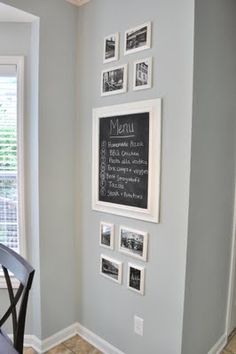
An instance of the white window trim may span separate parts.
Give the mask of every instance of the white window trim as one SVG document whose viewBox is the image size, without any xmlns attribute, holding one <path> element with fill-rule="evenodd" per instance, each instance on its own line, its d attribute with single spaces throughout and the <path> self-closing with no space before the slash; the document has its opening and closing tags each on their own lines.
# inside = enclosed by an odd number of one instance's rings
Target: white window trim
<svg viewBox="0 0 236 354">
<path fill-rule="evenodd" d="M 25 206 L 24 173 L 24 56 L 0 56 L 0 65 L 16 65 L 17 79 L 17 128 L 18 132 L 17 136 L 18 176 L 18 201 L 21 201 L 18 204 L 18 230 L 20 250 L 20 254 L 26 259 L 26 246 L 25 223 Z M 5 278 L 2 274 L 0 277 L 0 288 L 6 288 Z M 17 287 L 17 283 L 16 279 L 13 279 L 12 285 Z"/>
</svg>

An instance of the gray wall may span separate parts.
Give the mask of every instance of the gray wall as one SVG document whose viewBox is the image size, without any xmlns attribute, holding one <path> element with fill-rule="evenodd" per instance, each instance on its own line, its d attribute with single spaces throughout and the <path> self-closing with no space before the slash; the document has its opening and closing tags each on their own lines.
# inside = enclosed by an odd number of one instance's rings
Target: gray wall
<svg viewBox="0 0 236 354">
<path fill-rule="evenodd" d="M 20 23 L 0 23 L 0 56 L 13 55 L 23 55 L 25 58 L 25 97 L 29 95 L 30 76 L 31 56 L 31 24 L 27 23 L 26 24 Z M 29 125 L 29 116 L 28 112 L 29 108 L 29 102 L 25 99 L 25 113 L 24 117 L 25 139 L 24 143 L 27 151 L 29 150 L 29 146 L 27 143 L 28 135 L 26 130 Z M 5 310 L 9 302 L 8 297 L 7 290 L 0 290 L 1 302 L 1 308 Z M 32 329 L 32 317 L 30 314 L 28 317 L 27 328 Z M 28 181 L 28 168 L 25 175 L 25 176 Z M 26 197 L 28 194 L 26 190 Z M 26 157 L 26 161 L 28 160 Z M 28 186 L 28 184 L 25 185 Z"/>
<path fill-rule="evenodd" d="M 34 230 L 34 236 L 28 235 L 30 240 L 31 254 L 32 261 L 40 265 L 40 280 L 41 298 L 36 292 L 39 311 L 35 315 L 33 333 L 43 339 L 68 326 L 76 321 L 76 284 L 75 261 L 76 257 L 75 248 L 75 198 L 74 187 L 75 183 L 74 152 L 75 95 L 76 83 L 75 71 L 76 63 L 77 12 L 74 7 L 63 0 L 21 0 L 4 0 L 2 2 L 32 13 L 40 18 L 40 46 L 39 69 L 39 100 L 38 105 L 39 111 L 38 122 L 33 122 L 29 128 L 35 138 L 35 145 L 38 144 L 38 167 L 35 162 L 30 178 L 36 177 L 38 168 L 38 186 L 30 185 L 29 190 L 39 192 L 39 196 L 32 197 L 30 202 L 34 201 L 39 203 L 39 222 L 34 214 L 33 226 L 38 226 L 38 230 Z M 32 105 L 31 112 L 37 120 L 37 114 L 36 109 L 37 105 L 37 98 Z M 37 72 L 36 68 L 32 68 L 31 74 L 37 78 Z M 32 35 L 37 37 L 37 29 L 33 28 Z M 28 155 L 31 164 L 34 154 Z M 32 137 L 28 140 L 33 146 L 34 142 Z M 37 88 L 33 87 L 34 92 L 37 92 Z M 37 58 L 35 63 L 37 67 Z M 34 145 L 33 149 L 37 150 Z"/>
<path fill-rule="evenodd" d="M 225 332 L 225 324 L 232 226 L 233 202 L 235 174 L 235 141 L 236 83 L 235 79 L 236 67 L 236 46 L 235 42 L 236 30 L 235 14 L 236 10 L 236 2 L 232 0 L 196 0 L 195 19 L 195 49 L 194 88 L 193 120 L 190 200 L 188 249 L 183 341 L 183 354 L 206 354 Z"/>
<path fill-rule="evenodd" d="M 94 0 L 77 11 L 63 0 L 3 0 L 3 2 L 32 13 L 40 18 L 39 99 L 37 103 L 37 67 L 38 23 L 33 24 L 27 50 L 33 60 L 30 73 L 33 104 L 28 109 L 26 130 L 30 136 L 27 140 L 28 148 L 26 169 L 32 168 L 28 177 L 28 212 L 31 207 L 37 208 L 30 214 L 32 222 L 28 227 L 29 257 L 37 267 L 38 277 L 33 295 L 33 309 L 38 304 L 38 309 L 31 314 L 32 333 L 43 339 L 77 321 L 128 354 L 180 354 L 183 327 L 182 354 L 206 354 L 224 332 L 228 273 L 231 236 L 234 174 L 235 90 L 235 47 L 231 46 L 235 38 L 235 4 L 233 0 L 196 1 L 194 91 L 193 95 L 193 50 L 194 0 L 154 0 L 119 0 Z M 91 206 L 92 108 L 146 99 L 163 97 L 161 196 L 161 224 L 154 224 L 92 211 Z M 119 223 L 149 232 L 149 253 L 146 265 L 146 294 L 143 298 L 126 289 L 127 257 L 117 253 Z M 121 32 L 121 56 L 119 63 L 129 63 L 129 90 L 126 94 L 100 98 L 100 74 L 102 69 L 113 65 L 102 65 L 103 37 L 117 31 Z M 121 287 L 99 275 L 99 255 L 105 251 L 98 246 L 99 224 L 101 220 L 116 224 L 116 251 L 104 252 L 124 262 L 124 281 Z M 151 50 L 123 57 L 123 36 L 125 30 L 149 20 L 153 22 L 153 41 Z M 132 65 L 135 59 L 152 55 L 154 59 L 153 89 L 132 93 Z M 136 314 L 144 319 L 144 337 L 138 337 L 133 332 L 133 318 Z M 194 97 L 191 174 L 191 193 L 189 198 L 192 118 L 192 96 Z M 185 281 L 187 238 L 189 236 L 186 287 Z M 0 40 L 7 45 L 4 32 L 0 30 Z M 185 294 L 185 311 L 183 324 L 184 290 Z M 1 290 L 1 303 L 4 294 Z M 76 120 L 76 101 L 78 113 Z"/>
<path fill-rule="evenodd" d="M 79 9 L 78 30 L 79 35 L 78 44 L 78 115 L 76 132 L 77 192 L 77 210 L 78 266 L 80 281 L 78 301 L 79 305 L 78 317 L 81 324 L 88 328 L 123 351 L 127 354 L 176 354 L 181 352 L 181 345 L 187 232 L 190 162 L 190 148 L 192 109 L 193 34 L 193 1 L 185 0 L 148 0 L 144 2 L 140 0 L 94 0 Z M 92 108 L 147 99 L 163 96 L 162 161 L 161 184 L 161 224 L 154 224 L 98 212 L 91 211 Z M 126 289 L 127 262 L 132 259 L 117 252 L 118 244 L 118 229 L 119 223 L 149 232 L 149 256 L 146 265 L 146 295 L 142 297 Z M 103 37 L 117 31 L 121 33 L 121 58 L 117 64 L 129 63 L 129 93 L 104 98 L 100 98 L 100 75 L 102 69 L 116 64 L 102 65 Z M 125 30 L 149 20 L 153 21 L 153 36 L 152 49 L 124 57 L 123 52 L 123 39 Z M 132 65 L 135 59 L 144 58 L 151 55 L 154 59 L 153 80 L 153 89 L 137 92 L 132 92 Z M 124 262 L 124 281 L 122 286 L 117 285 L 99 275 L 99 257 L 102 252 Z M 99 224 L 101 220 L 114 223 L 116 227 L 115 252 L 110 252 L 99 248 Z M 133 333 L 133 318 L 135 314 L 144 318 L 144 337 L 139 337 Z"/>
</svg>

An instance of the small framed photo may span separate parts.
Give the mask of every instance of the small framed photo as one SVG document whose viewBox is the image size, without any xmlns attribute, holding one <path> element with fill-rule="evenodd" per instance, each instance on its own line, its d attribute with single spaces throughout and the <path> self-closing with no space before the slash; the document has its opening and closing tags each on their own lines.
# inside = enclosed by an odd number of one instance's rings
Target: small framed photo
<svg viewBox="0 0 236 354">
<path fill-rule="evenodd" d="M 126 254 L 139 259 L 143 261 L 147 261 L 147 254 L 148 236 L 147 232 L 140 231 L 129 228 L 122 226 L 120 226 L 119 233 L 119 251 Z"/>
<path fill-rule="evenodd" d="M 139 90 L 151 88 L 152 84 L 152 58 L 150 57 L 151 58 L 142 59 L 135 62 L 134 63 L 133 83 L 133 90 Z"/>
<path fill-rule="evenodd" d="M 143 24 L 131 29 L 127 30 L 125 33 L 124 53 L 125 55 L 148 49 L 151 47 L 151 22 L 150 22 Z"/>
<path fill-rule="evenodd" d="M 116 94 L 123 93 L 127 91 L 127 64 L 125 65 L 119 66 L 107 69 L 102 71 L 101 82 L 101 94 L 102 96 L 106 96 Z"/>
<path fill-rule="evenodd" d="M 113 250 L 114 246 L 114 224 L 112 224 L 108 223 L 102 222 L 100 224 L 100 246 L 111 249 Z"/>
<path fill-rule="evenodd" d="M 118 261 L 104 255 L 101 255 L 100 262 L 100 274 L 107 278 L 116 282 L 117 283 L 121 284 L 122 280 L 122 262 Z"/>
<path fill-rule="evenodd" d="M 119 32 L 112 34 L 104 38 L 104 48 L 103 61 L 104 63 L 108 63 L 113 61 L 117 61 L 119 56 Z"/>
<path fill-rule="evenodd" d="M 133 263 L 128 263 L 128 269 L 127 286 L 129 289 L 135 292 L 141 294 L 139 295 L 144 295 L 144 283 L 145 271 L 144 267 L 132 264 Z"/>
</svg>

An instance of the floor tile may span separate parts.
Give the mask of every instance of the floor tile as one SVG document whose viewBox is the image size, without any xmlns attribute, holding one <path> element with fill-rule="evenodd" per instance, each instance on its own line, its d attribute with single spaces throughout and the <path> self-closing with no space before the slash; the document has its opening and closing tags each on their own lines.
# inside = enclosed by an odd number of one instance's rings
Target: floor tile
<svg viewBox="0 0 236 354">
<path fill-rule="evenodd" d="M 91 354 L 104 354 L 102 352 L 95 348 L 94 351 L 91 352 Z"/>
<path fill-rule="evenodd" d="M 37 354 L 37 353 L 34 349 L 30 348 L 25 348 L 23 352 L 23 354 Z"/>
<path fill-rule="evenodd" d="M 67 346 L 69 349 L 69 347 L 73 347 L 79 342 L 84 339 L 81 338 L 83 337 L 78 336 L 80 335 L 76 335 L 63 342 L 63 345 Z"/>
<path fill-rule="evenodd" d="M 78 335 L 75 336 L 62 343 L 54 348 L 51 349 L 44 354 L 103 354 L 103 353 L 90 344 L 84 340 Z M 23 354 L 38 354 L 31 348 L 25 348 Z M 232 354 L 230 353 L 225 353 L 228 354 Z"/>
<path fill-rule="evenodd" d="M 59 345 L 56 347 L 46 352 L 45 354 L 74 354 L 70 351 L 72 350 L 70 350 L 62 344 L 60 345 Z"/>
<path fill-rule="evenodd" d="M 234 336 L 233 337 L 227 345 L 225 349 L 227 352 L 227 350 L 233 353 L 236 353 L 236 335 Z"/>
<path fill-rule="evenodd" d="M 64 345 L 74 353 L 77 354 L 102 354 L 101 352 L 81 338 L 81 337 L 77 335 L 72 338 L 62 343 Z"/>
</svg>

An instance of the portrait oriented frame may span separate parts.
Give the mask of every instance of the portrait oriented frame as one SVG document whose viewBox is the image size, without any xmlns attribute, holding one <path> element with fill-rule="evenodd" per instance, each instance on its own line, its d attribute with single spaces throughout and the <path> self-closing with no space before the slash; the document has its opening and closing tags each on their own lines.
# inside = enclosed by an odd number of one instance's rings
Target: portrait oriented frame
<svg viewBox="0 0 236 354">
<path fill-rule="evenodd" d="M 134 62 L 133 73 L 133 90 L 135 91 L 139 90 L 150 89 L 152 86 L 152 57 L 147 57 L 149 58 L 140 59 Z M 142 85 L 138 85 L 136 84 L 137 74 L 137 65 L 141 63 L 143 63 L 146 61 L 148 66 L 147 75 L 147 83 Z"/>
<path fill-rule="evenodd" d="M 120 224 L 119 231 L 119 242 L 118 251 L 122 253 L 140 260 L 143 261 L 147 261 L 148 245 L 148 234 L 146 231 L 142 231 L 128 227 L 121 225 Z M 139 238 L 139 236 L 142 236 L 143 240 L 142 245 L 142 254 L 139 254 L 140 242 L 141 241 L 139 241 L 134 240 Z M 127 242 L 123 243 L 125 242 L 122 239 L 122 233 L 127 233 Z M 131 240 L 129 237 L 130 234 L 132 234 L 133 241 L 133 245 L 131 244 Z M 124 234 L 123 238 L 125 238 Z M 137 235 L 137 237 L 134 236 Z"/>
<path fill-rule="evenodd" d="M 112 34 L 111 34 L 105 37 L 104 39 L 103 56 L 103 62 L 104 64 L 116 61 L 118 61 L 119 57 L 119 50 L 120 36 L 119 32 L 117 32 Z M 114 56 L 110 57 L 111 58 L 106 58 L 106 42 L 112 37 L 114 37 L 115 41 L 115 43 Z"/>
<path fill-rule="evenodd" d="M 100 246 L 105 248 L 113 250 L 114 248 L 114 224 L 102 221 L 100 222 L 99 237 L 99 242 Z M 110 229 L 110 245 L 106 245 L 103 241 L 102 243 L 102 237 L 103 227 L 106 227 Z"/>
<path fill-rule="evenodd" d="M 145 267 L 131 263 L 129 261 L 128 265 L 127 278 L 127 288 L 132 291 L 141 295 L 144 295 L 145 279 Z M 136 270 L 140 271 L 140 285 L 138 290 L 135 286 L 132 286 L 132 284 L 130 280 L 131 272 L 131 268 L 135 269 Z"/>
<path fill-rule="evenodd" d="M 119 94 L 127 92 L 128 74 L 128 68 L 127 64 L 123 64 L 125 65 L 121 65 L 112 67 L 102 70 L 101 75 L 101 96 L 107 96 Z M 105 91 L 104 88 L 104 75 L 113 71 L 120 70 L 118 69 L 123 69 L 123 83 L 122 88 L 113 90 L 111 91 Z"/>
<path fill-rule="evenodd" d="M 107 256 L 103 254 L 101 254 L 100 259 L 100 274 L 104 277 L 117 283 L 117 284 L 121 284 L 122 282 L 122 278 L 123 264 L 122 262 Z M 104 271 L 102 265 L 103 264 L 102 260 L 108 261 L 107 262 L 108 266 L 110 263 L 112 267 L 112 263 L 115 264 L 118 270 L 118 275 L 117 279 L 116 279 Z M 112 268 L 111 271 L 112 273 Z M 111 272 L 110 274 L 112 274 Z"/>
<path fill-rule="evenodd" d="M 151 48 L 152 32 L 152 25 L 151 21 L 137 26 L 132 28 L 131 28 L 126 31 L 125 30 L 124 43 L 124 55 L 126 55 L 149 49 Z M 133 35 L 131 34 L 137 32 L 140 30 L 146 27 L 147 31 L 147 38 L 145 44 L 142 45 L 142 46 L 131 48 L 127 48 L 127 39 L 129 35 Z M 134 38 L 134 44 L 135 42 L 136 38 L 135 40 Z"/>
<path fill-rule="evenodd" d="M 102 107 L 93 109 L 93 126 L 92 149 L 92 209 L 117 215 L 134 218 L 151 222 L 158 223 L 159 221 L 160 175 L 160 169 L 161 165 L 160 161 L 161 155 L 161 98 L 156 99 L 129 103 L 125 104 Z M 141 208 L 133 206 L 106 202 L 99 199 L 99 125 L 101 119 L 118 115 L 134 114 L 148 111 L 149 115 L 149 149 L 148 154 L 149 156 L 148 178 L 147 203 L 147 208 Z"/>
</svg>

